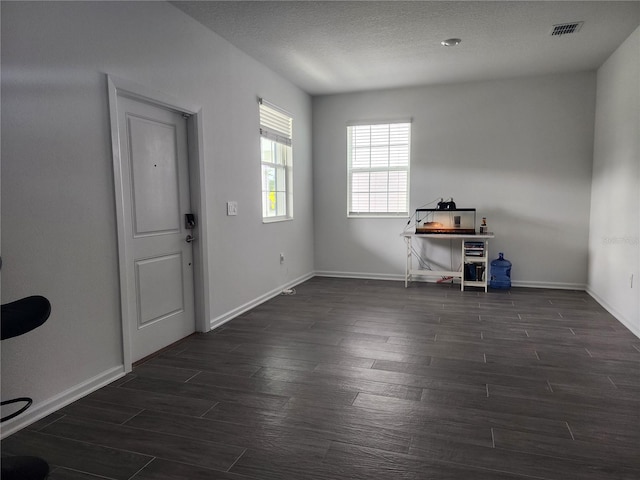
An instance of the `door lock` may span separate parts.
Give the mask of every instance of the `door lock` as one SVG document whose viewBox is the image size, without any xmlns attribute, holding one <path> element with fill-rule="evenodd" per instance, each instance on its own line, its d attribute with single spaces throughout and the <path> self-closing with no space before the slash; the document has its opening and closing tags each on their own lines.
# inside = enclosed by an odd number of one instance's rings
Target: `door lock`
<svg viewBox="0 0 640 480">
<path fill-rule="evenodd" d="M 196 218 L 194 214 L 185 214 L 185 229 L 190 230 L 194 229 L 197 225 Z"/>
</svg>

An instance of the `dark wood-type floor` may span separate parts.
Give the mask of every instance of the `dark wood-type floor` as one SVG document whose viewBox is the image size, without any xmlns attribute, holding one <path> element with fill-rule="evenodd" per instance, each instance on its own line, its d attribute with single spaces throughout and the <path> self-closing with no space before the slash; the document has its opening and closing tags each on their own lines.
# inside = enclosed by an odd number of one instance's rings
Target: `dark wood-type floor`
<svg viewBox="0 0 640 480">
<path fill-rule="evenodd" d="M 459 291 L 459 286 L 416 283 L 405 289 L 402 282 L 315 278 L 297 287 L 297 295 L 277 297 L 208 334 L 195 335 L 135 368 L 133 373 L 3 440 L 3 455 L 37 454 L 51 463 L 53 480 L 126 479 L 146 480 L 201 479 L 250 480 L 423 479 L 521 480 L 525 479 L 640 479 L 640 341 L 584 292 L 517 288 L 507 291 Z"/>
</svg>

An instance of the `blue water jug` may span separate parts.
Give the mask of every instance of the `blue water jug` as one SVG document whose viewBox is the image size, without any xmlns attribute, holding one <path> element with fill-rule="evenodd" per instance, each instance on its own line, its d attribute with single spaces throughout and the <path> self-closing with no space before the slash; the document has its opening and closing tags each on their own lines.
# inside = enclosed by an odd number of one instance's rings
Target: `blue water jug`
<svg viewBox="0 0 640 480">
<path fill-rule="evenodd" d="M 489 285 L 491 288 L 500 289 L 510 289 L 511 285 L 510 277 L 512 264 L 509 260 L 505 259 L 502 252 L 499 253 L 499 258 L 491 261 L 491 275 Z"/>
</svg>

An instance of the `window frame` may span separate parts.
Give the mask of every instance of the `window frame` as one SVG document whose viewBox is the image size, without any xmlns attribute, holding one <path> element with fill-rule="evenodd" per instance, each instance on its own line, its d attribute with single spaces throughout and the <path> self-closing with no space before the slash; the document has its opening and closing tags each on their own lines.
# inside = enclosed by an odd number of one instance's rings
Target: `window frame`
<svg viewBox="0 0 640 480">
<path fill-rule="evenodd" d="M 410 176 L 411 154 L 411 134 L 412 124 L 411 120 L 404 119 L 400 120 L 389 120 L 373 122 L 349 122 L 347 125 L 347 218 L 409 218 L 410 196 Z M 406 194 L 404 210 L 389 211 L 388 207 L 386 211 L 357 211 L 353 209 L 353 178 L 354 172 L 374 173 L 381 172 L 406 172 Z M 370 128 L 375 127 L 387 127 L 390 129 L 392 125 L 406 125 L 406 132 L 407 138 L 405 146 L 406 150 L 406 165 L 400 165 L 392 166 L 389 162 L 391 155 L 390 150 L 393 145 L 391 141 L 379 146 L 386 146 L 389 151 L 387 154 L 387 165 L 383 166 L 353 167 L 353 138 L 352 129 L 366 127 Z M 388 202 L 390 190 L 387 185 L 385 192 Z M 372 192 L 371 187 L 367 192 L 370 198 Z M 373 143 L 368 143 L 370 149 Z"/>
<path fill-rule="evenodd" d="M 260 167 L 261 183 L 260 192 L 263 223 L 270 223 L 293 220 L 293 213 L 293 117 L 289 113 L 277 106 L 259 97 L 260 139 Z M 273 191 L 265 187 L 267 181 L 265 177 L 265 168 L 275 170 L 274 179 L 277 185 Z M 270 201 L 275 203 L 276 215 L 268 215 L 270 209 L 266 203 Z M 264 148 L 267 141 L 272 155 L 269 159 L 265 159 L 264 152 L 270 150 Z M 284 202 L 284 213 L 278 214 L 278 202 Z M 281 182 L 277 182 L 280 177 L 284 177 Z"/>
</svg>

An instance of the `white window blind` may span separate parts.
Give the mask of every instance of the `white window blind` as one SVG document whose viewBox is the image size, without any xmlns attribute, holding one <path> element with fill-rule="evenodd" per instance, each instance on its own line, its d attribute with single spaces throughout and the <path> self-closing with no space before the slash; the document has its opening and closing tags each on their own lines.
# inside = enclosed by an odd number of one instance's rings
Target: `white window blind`
<svg viewBox="0 0 640 480">
<path fill-rule="evenodd" d="M 259 104 L 261 147 L 262 191 L 263 221 L 269 221 L 284 220 L 292 218 L 293 197 L 292 192 L 292 118 L 289 114 L 260 98 Z"/>
<path fill-rule="evenodd" d="M 348 146 L 348 216 L 384 216 L 393 215 L 401 216 L 408 215 L 410 151 L 410 123 L 391 123 L 389 124 L 357 125 L 347 126 Z"/>
<path fill-rule="evenodd" d="M 292 118 L 285 112 L 261 99 L 260 102 L 260 134 L 269 139 L 288 146 L 292 145 Z"/>
</svg>

